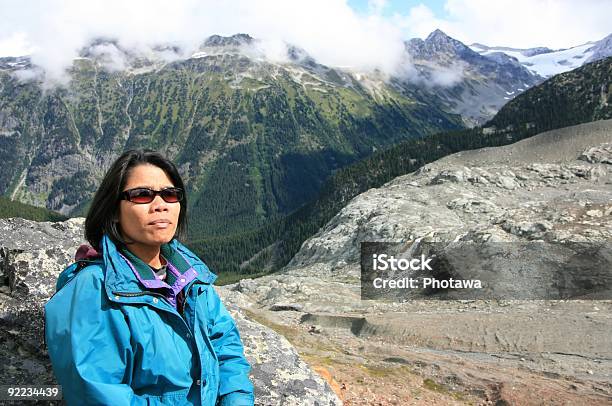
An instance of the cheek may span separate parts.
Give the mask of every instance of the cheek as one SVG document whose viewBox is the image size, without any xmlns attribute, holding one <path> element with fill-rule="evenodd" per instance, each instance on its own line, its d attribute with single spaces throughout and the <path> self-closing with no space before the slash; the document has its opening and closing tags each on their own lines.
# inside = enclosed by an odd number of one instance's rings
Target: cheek
<svg viewBox="0 0 612 406">
<path fill-rule="evenodd" d="M 142 214 L 139 206 L 126 207 L 124 206 L 120 208 L 119 219 L 120 223 L 122 227 L 125 231 L 129 231 L 130 229 L 137 228 L 141 226 L 143 214 Z"/>
</svg>

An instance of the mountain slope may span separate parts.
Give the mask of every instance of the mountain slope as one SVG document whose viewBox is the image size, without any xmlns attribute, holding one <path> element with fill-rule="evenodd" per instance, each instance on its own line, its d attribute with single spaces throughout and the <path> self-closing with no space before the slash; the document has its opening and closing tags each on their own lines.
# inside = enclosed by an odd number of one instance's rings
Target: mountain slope
<svg viewBox="0 0 612 406">
<path fill-rule="evenodd" d="M 243 305 L 274 324 L 279 331 L 304 331 L 310 324 L 321 339 L 310 345 L 300 342 L 302 351 L 321 358 L 333 355 L 336 365 L 373 362 L 378 371 L 385 371 L 384 383 L 398 374 L 398 363 L 417 362 L 435 367 L 415 369 L 443 389 L 482 397 L 472 404 L 486 403 L 493 399 L 505 404 L 581 404 L 587 396 L 592 404 L 606 404 L 612 393 L 610 386 L 612 343 L 609 339 L 612 284 L 612 120 L 602 120 L 543 133 L 506 146 L 455 153 L 355 196 L 311 237 L 305 241 L 289 265 L 282 272 L 253 279 L 244 279 L 230 286 Z M 451 262 L 447 273 L 399 271 L 379 274 L 383 279 L 398 281 L 409 277 L 419 281 L 416 288 L 380 289 L 377 296 L 367 295 L 368 277 L 361 270 L 368 260 L 361 242 L 402 242 L 402 249 L 394 251 L 379 246 L 375 253 L 385 252 L 399 258 L 433 256 L 426 250 L 435 242 L 438 264 Z M 477 274 L 485 289 L 423 289 L 424 277 L 470 279 Z M 393 396 L 407 396 L 400 404 L 409 404 L 412 395 L 408 374 L 402 375 Z M 378 384 L 381 393 L 387 399 L 390 393 Z M 583 299 L 579 300 L 538 300 L 544 298 Z M 577 392 L 570 382 L 584 386 Z"/>
<path fill-rule="evenodd" d="M 528 88 L 540 83 L 544 78 L 531 72 L 515 59 L 502 54 L 481 55 L 459 41 L 450 37 L 440 30 L 435 30 L 425 40 L 411 39 L 405 43 L 406 51 L 417 72 L 417 76 L 409 80 L 421 82 L 424 87 L 443 100 L 447 109 L 462 115 L 468 123 L 479 124 L 492 117 L 502 105 Z"/>
<path fill-rule="evenodd" d="M 434 99 L 399 91 L 380 80 L 359 81 L 344 72 L 320 65 L 291 48 L 288 63 L 273 63 L 262 58 L 256 47 L 243 49 L 257 43 L 244 34 L 228 38 L 211 37 L 193 57 L 167 62 L 161 56 L 130 53 L 111 41 L 98 41 L 83 51 L 69 72 L 71 80 L 67 86 L 43 91 L 38 82 L 17 80 L 14 73 L 28 68 L 27 61 L 2 60 L 0 75 L 0 156 L 5 164 L 0 170 L 0 193 L 66 214 L 82 214 L 104 171 L 121 152 L 129 148 L 144 147 L 161 150 L 177 163 L 185 177 L 189 195 L 193 235 L 213 235 L 251 228 L 277 216 L 287 214 L 312 198 L 332 171 L 382 148 L 403 140 L 461 126 L 460 119 L 441 110 Z"/>
<path fill-rule="evenodd" d="M 54 222 L 67 220 L 67 217 L 55 212 L 50 211 L 43 208 L 37 207 L 14 201 L 0 195 L 0 218 L 10 218 L 19 217 L 25 219 L 36 221 L 50 221 Z"/>
<path fill-rule="evenodd" d="M 518 130 L 517 124 L 527 127 L 533 127 L 538 131 L 544 131 L 555 128 L 563 127 L 580 123 L 610 118 L 612 114 L 612 56 L 583 66 L 579 68 L 553 77 L 505 105 L 491 121 L 487 123 L 487 127 L 493 126 L 498 129 L 513 128 Z"/>
<path fill-rule="evenodd" d="M 612 118 L 612 112 L 609 107 L 609 92 L 600 104 L 600 88 L 610 89 L 612 58 L 585 65 L 576 71 L 559 75 L 519 96 L 486 125 L 478 128 L 437 134 L 418 140 L 407 141 L 373 155 L 338 171 L 323 186 L 318 198 L 283 220 L 269 225 L 256 232 L 227 239 L 193 242 L 201 252 L 209 252 L 211 260 L 220 268 L 256 272 L 262 269 L 278 269 L 287 263 L 299 249 L 303 242 L 321 228 L 353 198 L 371 188 L 380 186 L 398 176 L 415 171 L 423 165 L 453 153 L 480 148 L 506 145 L 545 131 L 591 121 Z M 235 265 L 254 257 L 254 261 L 241 268 Z M 227 252 L 222 250 L 228 245 L 234 247 Z M 246 245 L 240 242 L 249 241 Z"/>
</svg>

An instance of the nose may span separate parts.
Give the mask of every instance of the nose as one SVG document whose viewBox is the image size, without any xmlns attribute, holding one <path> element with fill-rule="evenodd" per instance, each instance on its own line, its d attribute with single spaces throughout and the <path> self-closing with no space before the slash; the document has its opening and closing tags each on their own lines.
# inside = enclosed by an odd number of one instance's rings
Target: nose
<svg viewBox="0 0 612 406">
<path fill-rule="evenodd" d="M 168 203 L 164 201 L 160 195 L 158 194 L 150 204 L 152 206 L 150 206 L 153 211 L 168 211 Z"/>
</svg>

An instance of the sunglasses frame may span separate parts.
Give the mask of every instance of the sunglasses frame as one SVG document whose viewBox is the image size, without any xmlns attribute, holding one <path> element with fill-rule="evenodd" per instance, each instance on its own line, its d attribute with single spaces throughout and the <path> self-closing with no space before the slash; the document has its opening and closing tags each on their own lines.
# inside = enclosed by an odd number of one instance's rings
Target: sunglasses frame
<svg viewBox="0 0 612 406">
<path fill-rule="evenodd" d="M 184 198 L 184 192 L 182 188 L 174 187 L 163 188 L 159 191 L 144 187 L 138 187 L 123 191 L 121 194 L 121 200 L 126 200 L 131 202 L 135 204 L 148 204 L 154 201 L 156 196 L 158 195 L 167 203 L 177 203 L 181 202 Z M 132 200 L 133 198 L 130 194 L 138 190 L 145 190 L 151 192 L 152 194 L 151 200 L 146 202 L 136 202 Z M 178 199 L 177 201 L 167 201 L 163 194 L 164 192 L 169 191 L 176 191 Z"/>
</svg>

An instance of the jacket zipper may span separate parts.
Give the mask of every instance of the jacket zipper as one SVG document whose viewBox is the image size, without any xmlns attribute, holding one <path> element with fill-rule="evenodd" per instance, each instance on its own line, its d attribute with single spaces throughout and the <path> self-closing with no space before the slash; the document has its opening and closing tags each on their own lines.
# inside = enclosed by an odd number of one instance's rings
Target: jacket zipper
<svg viewBox="0 0 612 406">
<path fill-rule="evenodd" d="M 183 318 L 185 317 L 184 310 L 185 312 L 185 305 L 190 292 L 190 291 L 194 285 L 199 284 L 201 284 L 201 282 L 192 281 L 190 284 L 184 292 L 183 302 L 181 305 L 181 309 L 180 313 Z"/>
<path fill-rule="evenodd" d="M 155 292 L 148 291 L 146 292 L 122 292 L 112 291 L 113 294 L 118 296 L 129 297 L 135 297 L 149 295 L 153 296 L 157 296 L 167 300 L 165 296 L 159 293 Z"/>
<path fill-rule="evenodd" d="M 200 356 L 199 351 L 194 332 L 192 331 L 184 317 L 184 313 L 185 303 L 187 299 L 189 291 L 191 290 L 192 286 L 196 284 L 196 281 L 192 281 L 188 287 L 185 293 L 185 297 L 182 305 L 181 314 L 165 309 L 161 309 L 179 317 L 187 329 L 187 330 L 193 339 L 195 346 L 198 351 L 196 351 L 200 363 L 200 367 L 202 369 Z M 167 303 L 167 298 L 163 295 L 159 293 L 155 292 L 145 291 L 147 292 L 122 292 L 112 291 L 113 295 L 128 297 L 136 297 L 148 295 L 157 296 L 163 298 Z M 201 282 L 197 282 L 197 284 L 201 284 Z"/>
</svg>

